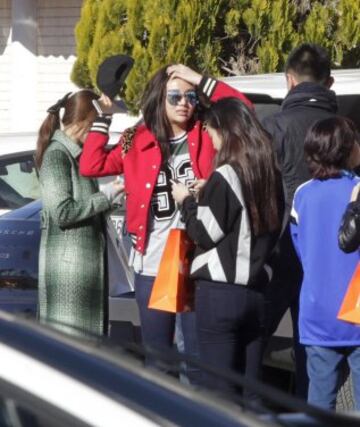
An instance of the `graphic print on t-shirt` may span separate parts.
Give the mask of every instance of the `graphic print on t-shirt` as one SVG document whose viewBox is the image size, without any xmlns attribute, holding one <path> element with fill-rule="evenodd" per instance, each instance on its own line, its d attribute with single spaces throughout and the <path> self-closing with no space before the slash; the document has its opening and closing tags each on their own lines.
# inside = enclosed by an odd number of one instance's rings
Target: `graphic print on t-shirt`
<svg viewBox="0 0 360 427">
<path fill-rule="evenodd" d="M 187 136 L 186 134 L 177 140 L 171 142 L 171 148 L 172 153 L 168 163 L 163 167 L 159 174 L 157 182 L 154 189 L 151 204 L 151 212 L 154 219 L 158 221 L 170 220 L 175 214 L 177 207 L 171 193 L 172 189 L 171 180 L 177 180 L 186 185 L 188 185 L 194 181 L 195 177 L 191 166 L 187 143 Z"/>
<path fill-rule="evenodd" d="M 177 180 L 187 185 L 191 183 L 195 180 L 195 176 L 192 170 L 187 141 L 187 134 L 185 133 L 179 137 L 169 140 L 171 154 L 166 165 L 164 165 L 158 176 L 157 183 L 154 189 L 151 202 L 151 208 L 149 213 L 148 236 L 144 255 L 132 248 L 131 264 L 134 268 L 135 272 L 149 276 L 156 276 L 161 258 L 170 229 L 175 228 L 186 228 L 181 219 L 181 214 L 171 194 L 172 187 L 170 179 Z"/>
</svg>

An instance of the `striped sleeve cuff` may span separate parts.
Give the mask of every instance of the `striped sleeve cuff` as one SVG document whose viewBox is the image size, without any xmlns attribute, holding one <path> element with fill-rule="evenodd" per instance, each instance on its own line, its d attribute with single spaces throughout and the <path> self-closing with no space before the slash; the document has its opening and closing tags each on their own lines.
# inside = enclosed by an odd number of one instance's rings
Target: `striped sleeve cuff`
<svg viewBox="0 0 360 427">
<path fill-rule="evenodd" d="M 111 122 L 111 118 L 109 117 L 102 116 L 98 116 L 93 123 L 91 128 L 90 131 L 93 132 L 97 132 L 102 133 L 107 135 L 109 131 L 109 129 Z"/>
<path fill-rule="evenodd" d="M 200 91 L 202 91 L 206 96 L 210 98 L 212 95 L 215 89 L 217 82 L 217 80 L 210 77 L 204 76 L 201 81 L 198 87 Z"/>
</svg>

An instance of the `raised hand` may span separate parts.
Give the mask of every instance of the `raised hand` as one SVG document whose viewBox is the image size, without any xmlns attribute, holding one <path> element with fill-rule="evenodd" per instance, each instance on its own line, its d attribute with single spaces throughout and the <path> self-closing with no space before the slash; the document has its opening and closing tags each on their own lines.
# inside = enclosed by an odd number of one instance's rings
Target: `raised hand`
<svg viewBox="0 0 360 427">
<path fill-rule="evenodd" d="M 195 86 L 199 85 L 202 78 L 202 75 L 196 72 L 190 68 L 182 64 L 176 64 L 168 67 L 167 70 L 168 76 L 169 74 L 171 78 L 179 78 Z"/>
</svg>

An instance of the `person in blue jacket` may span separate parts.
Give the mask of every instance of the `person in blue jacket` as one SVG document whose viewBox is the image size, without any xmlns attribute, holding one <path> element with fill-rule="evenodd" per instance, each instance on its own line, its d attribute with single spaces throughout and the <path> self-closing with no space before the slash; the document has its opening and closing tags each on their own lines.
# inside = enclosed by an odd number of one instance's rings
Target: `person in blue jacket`
<svg viewBox="0 0 360 427">
<path fill-rule="evenodd" d="M 306 137 L 304 149 L 306 159 L 312 178 L 296 189 L 291 215 L 291 235 L 304 272 L 300 295 L 299 328 L 300 342 L 306 346 L 307 362 L 307 371 L 310 379 L 307 402 L 328 409 L 335 409 L 336 397 L 339 386 L 339 379 L 342 363 L 347 359 L 352 375 L 356 408 L 360 410 L 360 328 L 336 318 L 351 278 L 359 260 L 359 251 L 347 255 L 338 247 L 338 230 L 344 212 L 353 189 L 360 179 L 350 172 L 358 160 L 359 152 L 359 137 L 354 125 L 349 119 L 337 117 L 320 120 L 311 127 Z"/>
</svg>

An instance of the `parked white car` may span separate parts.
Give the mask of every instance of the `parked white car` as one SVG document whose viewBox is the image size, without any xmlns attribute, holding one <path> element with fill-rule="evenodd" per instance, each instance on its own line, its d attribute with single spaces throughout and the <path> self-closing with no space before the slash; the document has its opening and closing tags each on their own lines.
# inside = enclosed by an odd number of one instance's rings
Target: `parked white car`
<svg viewBox="0 0 360 427">
<path fill-rule="evenodd" d="M 224 427 L 298 427 L 351 427 L 359 424 L 359 414 L 345 414 L 326 411 L 309 405 L 269 386 L 253 381 L 246 380 L 246 386 L 255 390 L 264 399 L 261 408 L 249 399 L 233 394 L 191 386 L 172 377 L 182 371 L 182 362 L 192 363 L 191 359 L 184 359 L 181 355 L 164 351 L 150 351 L 137 346 L 118 346 L 104 337 L 68 336 L 55 329 L 57 324 L 41 325 L 28 319 L 22 319 L 0 311 L 0 425 L 6 427 L 61 427 L 65 426 L 98 427 L 128 426 L 135 427 L 169 426 Z M 229 372 L 214 372 L 218 377 L 240 386 L 244 385 L 245 377 Z M 144 365 L 144 354 L 151 355 L 152 367 Z M 163 372 L 170 369 L 174 372 L 170 377 Z M 201 370 L 208 371 L 209 367 L 200 365 Z"/>
</svg>

